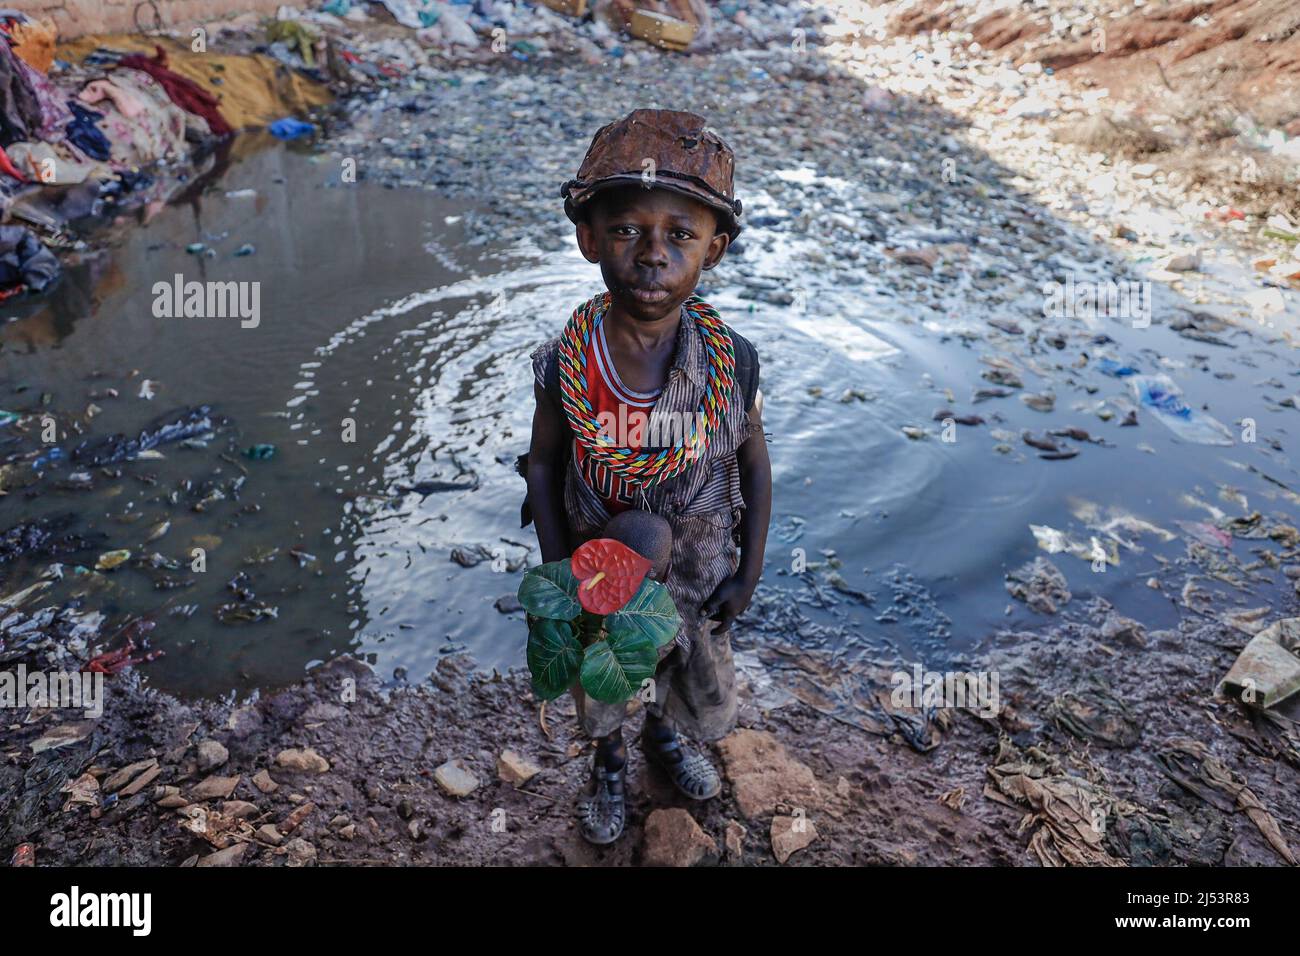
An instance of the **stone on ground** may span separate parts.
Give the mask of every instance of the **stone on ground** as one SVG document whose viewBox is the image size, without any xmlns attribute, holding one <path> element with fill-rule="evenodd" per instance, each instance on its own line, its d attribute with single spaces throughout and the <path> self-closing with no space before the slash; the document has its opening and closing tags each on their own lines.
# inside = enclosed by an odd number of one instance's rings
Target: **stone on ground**
<svg viewBox="0 0 1300 956">
<path fill-rule="evenodd" d="M 822 804 L 821 789 L 812 770 L 789 754 L 781 743 L 769 733 L 748 729 L 738 729 L 719 743 L 727 778 L 731 782 L 734 797 L 741 812 L 748 820 L 774 811 L 779 803 L 808 810 Z"/>
<path fill-rule="evenodd" d="M 645 823 L 642 863 L 647 866 L 688 867 L 696 865 L 707 858 L 716 860 L 718 853 L 717 843 L 704 832 L 689 812 L 681 808 L 653 810 Z"/>
</svg>

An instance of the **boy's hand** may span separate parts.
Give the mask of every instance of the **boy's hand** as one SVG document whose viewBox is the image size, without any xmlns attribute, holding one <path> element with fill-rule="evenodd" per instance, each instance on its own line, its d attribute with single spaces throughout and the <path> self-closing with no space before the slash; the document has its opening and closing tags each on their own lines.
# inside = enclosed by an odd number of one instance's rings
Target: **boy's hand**
<svg viewBox="0 0 1300 956">
<path fill-rule="evenodd" d="M 746 609 L 751 599 L 757 583 L 746 579 L 741 573 L 737 572 L 722 581 L 701 607 L 701 613 L 704 617 L 721 622 L 718 631 L 726 630 L 733 620 Z"/>
</svg>

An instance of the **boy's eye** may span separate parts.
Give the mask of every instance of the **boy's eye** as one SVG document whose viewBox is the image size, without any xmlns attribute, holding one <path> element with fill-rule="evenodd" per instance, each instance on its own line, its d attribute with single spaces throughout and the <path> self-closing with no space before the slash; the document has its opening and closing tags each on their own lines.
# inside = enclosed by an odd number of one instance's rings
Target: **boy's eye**
<svg viewBox="0 0 1300 956">
<path fill-rule="evenodd" d="M 612 226 L 611 230 L 614 234 L 625 237 L 634 235 L 638 233 L 638 227 L 628 224 Z M 689 241 L 694 238 L 694 234 L 688 230 L 683 228 L 678 228 L 671 231 L 670 235 L 675 239 L 679 241 Z"/>
</svg>

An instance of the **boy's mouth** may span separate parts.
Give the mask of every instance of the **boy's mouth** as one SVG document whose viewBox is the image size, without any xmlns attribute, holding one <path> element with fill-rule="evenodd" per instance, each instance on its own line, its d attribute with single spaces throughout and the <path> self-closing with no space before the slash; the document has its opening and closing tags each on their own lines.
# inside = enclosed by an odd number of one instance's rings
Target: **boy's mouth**
<svg viewBox="0 0 1300 956">
<path fill-rule="evenodd" d="M 671 293 L 667 289 L 644 287 L 646 288 L 630 287 L 629 291 L 633 297 L 639 302 L 646 303 L 655 303 L 660 302 L 668 298 Z"/>
</svg>

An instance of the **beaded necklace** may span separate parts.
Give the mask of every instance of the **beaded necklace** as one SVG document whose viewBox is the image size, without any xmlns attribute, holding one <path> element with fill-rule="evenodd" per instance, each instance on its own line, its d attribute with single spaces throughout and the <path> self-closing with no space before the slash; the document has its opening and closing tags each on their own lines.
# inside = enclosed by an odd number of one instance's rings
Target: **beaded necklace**
<svg viewBox="0 0 1300 956">
<path fill-rule="evenodd" d="M 605 292 L 593 297 L 574 310 L 561 336 L 559 346 L 559 373 L 563 406 L 570 425 L 584 452 L 645 490 L 680 474 L 706 449 L 722 424 L 727 406 L 727 397 L 733 389 L 735 365 L 734 347 L 728 330 L 716 310 L 694 293 L 683 304 L 698 328 L 708 361 L 708 382 L 698 413 L 705 423 L 704 434 L 699 434 L 694 418 L 681 430 L 679 439 L 673 446 L 651 453 L 620 446 L 603 434 L 588 396 L 587 347 L 596 321 L 609 307 L 611 295 Z"/>
</svg>

